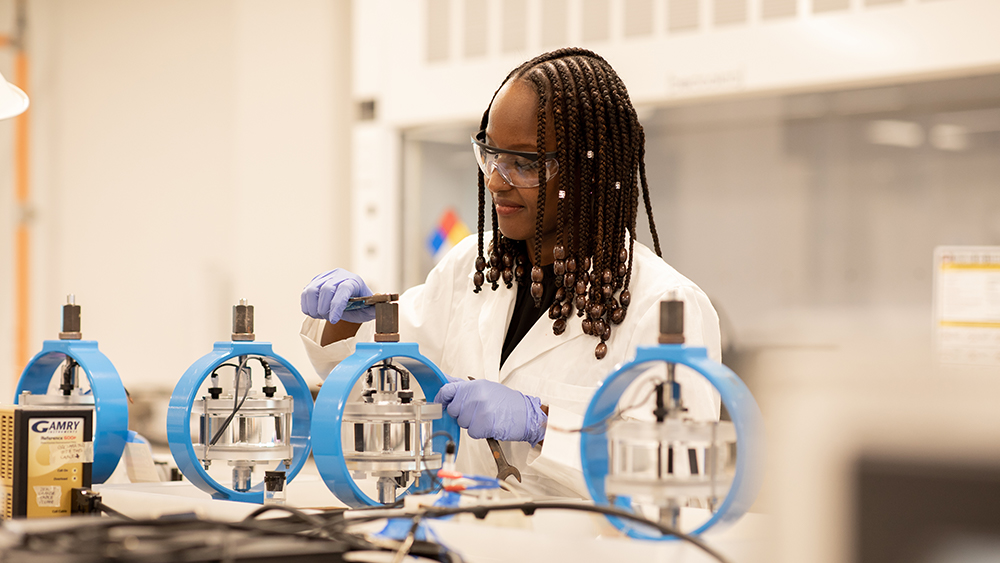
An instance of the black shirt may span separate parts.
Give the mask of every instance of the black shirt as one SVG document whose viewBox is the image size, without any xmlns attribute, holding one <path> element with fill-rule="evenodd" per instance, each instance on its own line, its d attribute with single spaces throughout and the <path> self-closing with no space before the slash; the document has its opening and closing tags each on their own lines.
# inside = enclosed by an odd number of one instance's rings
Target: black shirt
<svg viewBox="0 0 1000 563">
<path fill-rule="evenodd" d="M 507 329 L 504 343 L 502 349 L 500 363 L 501 368 L 510 354 L 540 317 L 548 311 L 552 304 L 557 290 L 555 280 L 553 265 L 551 264 L 546 266 L 542 266 L 543 276 L 542 284 L 543 290 L 540 307 L 535 307 L 534 299 L 530 296 L 530 279 L 517 284 L 517 294 L 513 314 Z"/>
</svg>

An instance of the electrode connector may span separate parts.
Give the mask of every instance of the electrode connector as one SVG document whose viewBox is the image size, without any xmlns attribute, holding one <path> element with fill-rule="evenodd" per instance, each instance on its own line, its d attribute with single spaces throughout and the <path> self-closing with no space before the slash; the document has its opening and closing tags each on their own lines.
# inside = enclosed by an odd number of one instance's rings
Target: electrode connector
<svg viewBox="0 0 1000 563">
<path fill-rule="evenodd" d="M 67 304 L 63 306 L 63 315 L 62 332 L 59 333 L 59 340 L 82 340 L 81 325 L 81 307 L 75 304 L 75 295 L 71 294 L 67 296 Z"/>
<path fill-rule="evenodd" d="M 80 515 L 101 514 L 101 495 L 89 488 L 83 487 L 71 488 L 71 496 L 70 515 Z"/>
<path fill-rule="evenodd" d="M 285 471 L 265 471 L 264 487 L 264 505 L 284 505 L 286 500 L 286 476 Z"/>
<path fill-rule="evenodd" d="M 253 306 L 248 304 L 247 299 L 240 299 L 239 304 L 233 306 L 233 318 L 232 341 L 254 341 L 255 337 L 254 333 Z"/>
<path fill-rule="evenodd" d="M 354 298 L 350 301 L 361 301 L 367 306 L 375 306 L 375 333 L 374 338 L 375 342 L 399 342 L 398 304 L 394 302 L 399 299 L 399 294 L 375 294 L 370 296 L 361 298 Z"/>
</svg>

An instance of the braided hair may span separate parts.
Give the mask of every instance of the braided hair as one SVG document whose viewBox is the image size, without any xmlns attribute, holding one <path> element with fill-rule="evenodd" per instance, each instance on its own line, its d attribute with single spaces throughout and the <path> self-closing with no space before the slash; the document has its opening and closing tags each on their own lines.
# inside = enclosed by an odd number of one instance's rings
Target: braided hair
<svg viewBox="0 0 1000 563">
<path fill-rule="evenodd" d="M 644 134 L 623 82 L 605 60 L 593 52 L 575 47 L 548 52 L 520 65 L 507 76 L 492 98 L 511 80 L 524 80 L 538 96 L 537 147 L 539 161 L 545 161 L 546 121 L 551 119 L 556 138 L 556 157 L 559 163 L 556 243 L 553 253 L 557 292 L 549 313 L 555 335 L 562 334 L 574 309 L 581 320 L 583 331 L 601 340 L 594 351 L 598 360 L 604 358 L 613 325 L 623 322 L 630 302 L 629 284 L 632 271 L 636 221 L 641 192 L 656 254 L 662 256 L 654 223 L 644 164 Z M 501 279 L 509 288 L 513 282 L 528 283 L 526 242 L 509 239 L 499 232 L 495 207 L 492 211 L 492 239 L 484 255 L 485 199 L 485 176 L 478 171 L 478 253 L 474 277 L 475 293 L 488 280 L 495 291 Z M 531 294 L 538 306 L 542 293 L 542 222 L 545 212 L 546 167 L 540 165 L 538 197 L 531 272 Z M 482 118 L 481 129 L 487 128 L 492 99 Z"/>
</svg>

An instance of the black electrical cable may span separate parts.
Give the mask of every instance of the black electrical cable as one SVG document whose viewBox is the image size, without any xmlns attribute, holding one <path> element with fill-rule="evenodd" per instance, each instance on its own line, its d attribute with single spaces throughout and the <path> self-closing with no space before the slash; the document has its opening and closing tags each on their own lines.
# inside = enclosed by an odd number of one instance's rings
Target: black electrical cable
<svg viewBox="0 0 1000 563">
<path fill-rule="evenodd" d="M 415 540 L 416 535 L 421 519 L 419 513 L 412 518 L 413 522 L 409 530 L 407 535 L 401 543 L 400 547 L 393 558 L 393 562 L 401 562 L 410 550 Z"/>
<path fill-rule="evenodd" d="M 238 403 L 234 405 L 234 409 L 227 418 L 211 441 L 209 445 L 214 446 L 231 423 L 235 416 L 242 407 L 249 395 L 249 385 L 244 392 L 242 399 Z M 238 384 L 236 390 L 238 393 Z M 235 401 L 235 394 L 234 396 L 234 403 Z"/>
<path fill-rule="evenodd" d="M 449 438 L 449 441 L 454 442 L 454 437 L 448 431 L 440 430 L 433 433 L 425 440 L 424 447 L 426 448 L 428 442 L 432 441 L 435 437 L 445 436 Z"/>
<path fill-rule="evenodd" d="M 248 384 L 243 396 L 242 400 L 238 399 L 240 382 L 242 372 L 250 358 L 244 358 L 236 368 L 234 395 L 234 408 L 217 432 L 210 441 L 210 446 L 214 446 L 221 437 L 231 423 L 237 413 L 244 403 L 249 393 L 250 385 Z"/>
<path fill-rule="evenodd" d="M 320 527 L 326 524 L 322 518 L 313 515 L 296 508 L 285 505 L 266 505 L 258 508 L 244 518 L 243 522 L 254 520 L 262 514 L 272 511 L 282 511 L 287 512 L 306 523 Z"/>
<path fill-rule="evenodd" d="M 216 374 L 217 370 L 223 367 L 231 367 L 238 368 L 240 367 L 236 364 L 227 362 L 222 364 L 221 364 L 214 369 L 210 375 L 210 377 L 212 377 L 216 376 Z"/>
<path fill-rule="evenodd" d="M 252 356 L 247 359 L 250 360 L 256 360 L 259 362 L 265 373 L 265 377 L 269 377 L 273 374 L 269 365 L 262 357 L 256 356 Z"/>
<path fill-rule="evenodd" d="M 603 418 L 588 425 L 583 426 L 579 428 L 571 428 L 567 429 L 549 425 L 548 428 L 557 431 L 567 433 L 602 433 L 606 432 L 609 426 L 614 422 L 613 418 L 621 417 L 625 413 L 641 406 L 655 393 L 655 387 L 641 399 L 624 408 L 617 408 Z"/>
<path fill-rule="evenodd" d="M 96 507 L 99 511 L 108 515 L 128 521 L 134 521 L 134 519 L 104 504 L 99 497 L 96 502 Z"/>
<path fill-rule="evenodd" d="M 218 542 L 219 534 L 229 531 L 247 533 L 246 539 L 259 541 L 267 537 L 302 537 L 314 541 L 334 544 L 332 550 L 347 551 L 353 549 L 361 550 L 392 551 L 357 534 L 334 532 L 325 532 L 322 538 L 308 534 L 316 528 L 316 524 L 326 524 L 326 519 L 318 516 L 315 522 L 301 522 L 296 514 L 289 519 L 266 519 L 232 523 L 200 520 L 196 518 L 141 520 L 126 520 L 119 518 L 107 518 L 69 529 L 61 528 L 23 534 L 20 544 L 11 550 L 10 554 L 43 554 L 51 561 L 56 554 L 72 554 L 86 561 L 107 560 L 118 560 L 124 542 L 132 542 L 131 551 L 139 543 L 148 551 L 155 548 L 157 560 L 188 560 L 188 554 L 201 560 L 207 555 L 222 549 L 221 560 L 228 560 L 225 542 Z"/>
<path fill-rule="evenodd" d="M 313 514 L 307 513 L 291 507 L 279 505 L 260 507 L 245 518 L 241 524 L 261 527 L 270 531 L 276 531 L 311 536 L 317 536 L 324 539 L 340 541 L 346 543 L 359 550 L 380 550 L 384 548 L 373 543 L 356 534 L 330 530 L 331 525 L 343 519 L 346 509 L 335 509 Z M 285 518 L 266 519 L 262 520 L 256 517 L 270 510 L 281 510 L 289 512 L 292 516 Z M 299 525 L 293 524 L 280 529 L 277 525 L 283 522 L 288 522 L 289 518 L 299 520 Z"/>
<path fill-rule="evenodd" d="M 238 530 L 276 536 L 302 535 L 320 540 L 339 542 L 356 549 L 385 551 L 386 547 L 370 541 L 359 535 L 343 530 L 348 526 L 390 518 L 382 514 L 345 519 L 345 509 L 329 510 L 314 514 L 284 505 L 271 505 L 260 507 L 239 522 L 214 522 L 200 520 L 196 518 L 175 520 L 133 520 L 100 502 L 98 507 L 102 512 L 117 516 L 100 525 L 70 531 L 62 530 L 41 532 L 30 534 L 31 538 L 41 540 L 41 546 L 52 542 L 44 538 L 59 538 L 65 542 L 67 536 L 75 536 L 71 543 L 87 542 L 107 543 L 108 532 L 116 528 L 147 528 L 159 530 L 165 538 L 184 530 L 203 531 L 207 528 Z M 729 563 L 728 559 L 701 539 L 627 511 L 613 507 L 569 502 L 548 501 L 460 507 L 427 507 L 412 514 L 400 514 L 397 518 L 411 518 L 413 522 L 406 537 L 394 551 L 397 555 L 420 551 L 427 556 L 445 556 L 456 561 L 456 554 L 437 544 L 435 552 L 427 551 L 436 545 L 430 542 L 417 542 L 414 538 L 422 519 L 443 517 L 461 514 L 472 514 L 478 518 L 485 518 L 489 512 L 519 510 L 529 516 L 538 510 L 575 510 L 619 517 L 653 528 L 665 535 L 672 535 L 697 547 L 721 563 Z M 259 519 L 259 515 L 276 510 L 290 513 L 287 518 Z M 177 553 L 200 547 L 193 545 L 178 548 Z"/>
<path fill-rule="evenodd" d="M 427 507 L 409 516 L 411 518 L 439 517 L 470 513 L 481 519 L 492 511 L 520 510 L 529 516 L 539 509 L 573 510 L 596 513 L 627 519 L 655 529 L 665 535 L 670 535 L 690 543 L 707 553 L 721 563 L 731 563 L 728 559 L 699 538 L 646 518 L 637 514 L 613 507 L 597 505 L 552 501 L 528 502 L 460 507 Z M 344 525 L 352 525 L 386 518 L 386 516 L 374 516 L 354 518 L 335 522 Z"/>
<path fill-rule="evenodd" d="M 266 396 L 270 398 L 274 395 L 277 390 L 277 388 L 271 385 L 272 371 L 269 364 L 265 361 L 263 357 L 256 356 L 249 359 L 256 359 L 260 364 L 264 371 L 264 376 L 265 380 L 263 390 Z"/>
<path fill-rule="evenodd" d="M 73 390 L 76 386 L 76 369 L 79 365 L 73 357 L 68 357 L 63 370 L 60 389 L 65 397 L 71 395 Z"/>
</svg>

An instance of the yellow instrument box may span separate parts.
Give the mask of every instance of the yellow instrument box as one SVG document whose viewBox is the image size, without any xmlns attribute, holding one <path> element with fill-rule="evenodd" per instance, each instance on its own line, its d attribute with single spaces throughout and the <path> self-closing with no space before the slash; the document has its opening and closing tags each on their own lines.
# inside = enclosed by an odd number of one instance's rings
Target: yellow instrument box
<svg viewBox="0 0 1000 563">
<path fill-rule="evenodd" d="M 0 491 L 3 495 L 2 515 L 4 519 L 23 517 L 31 518 L 68 516 L 70 512 L 72 488 L 91 487 L 91 471 L 93 459 L 92 424 L 93 410 L 76 406 L 30 406 L 8 405 L 0 407 Z"/>
</svg>

